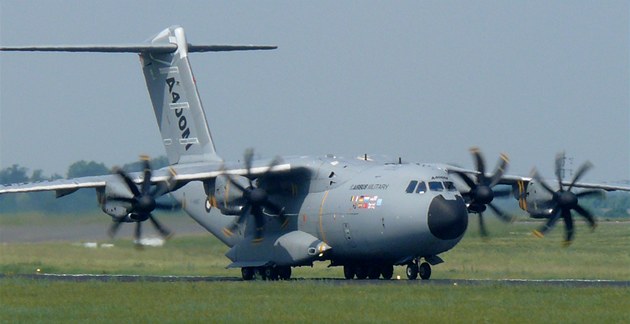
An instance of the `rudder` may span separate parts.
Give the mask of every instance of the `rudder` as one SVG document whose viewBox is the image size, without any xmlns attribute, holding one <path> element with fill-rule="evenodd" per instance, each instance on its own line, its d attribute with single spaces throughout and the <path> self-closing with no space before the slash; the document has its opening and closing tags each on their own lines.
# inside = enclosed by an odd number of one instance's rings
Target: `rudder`
<svg viewBox="0 0 630 324">
<path fill-rule="evenodd" d="M 164 30 L 150 40 L 151 44 L 177 44 L 177 51 L 170 53 L 145 52 L 140 54 L 145 79 L 168 158 L 170 164 L 176 164 L 207 161 L 222 161 L 216 151 L 197 89 L 195 81 L 188 58 L 188 47 L 183 28 L 179 26 L 173 26 Z"/>
</svg>

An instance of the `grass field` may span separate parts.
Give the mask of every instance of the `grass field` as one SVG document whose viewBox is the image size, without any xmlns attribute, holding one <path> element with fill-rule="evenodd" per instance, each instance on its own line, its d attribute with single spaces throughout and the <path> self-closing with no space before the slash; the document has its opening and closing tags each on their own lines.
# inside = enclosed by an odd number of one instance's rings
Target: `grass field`
<svg viewBox="0 0 630 324">
<path fill-rule="evenodd" d="M 33 243 L 12 243 L 0 245 L 0 272 L 9 275 L 0 281 L 0 322 L 134 321 L 147 322 L 235 322 L 271 321 L 310 322 L 378 322 L 398 320 L 453 322 L 580 322 L 630 323 L 630 288 L 573 288 L 538 285 L 516 287 L 499 284 L 476 286 L 404 285 L 395 283 L 380 285 L 345 285 L 328 281 L 159 283 L 153 282 L 59 282 L 13 278 L 11 274 L 33 274 L 39 269 L 45 273 L 86 273 L 226 276 L 239 277 L 239 271 L 224 269 L 229 262 L 223 255 L 228 249 L 210 235 L 179 235 L 160 248 L 147 248 L 138 252 L 129 240 L 115 240 L 113 248 L 86 248 L 78 242 L 68 241 Z M 549 279 L 560 278 L 630 280 L 630 222 L 601 222 L 594 234 L 582 224 L 578 222 L 576 240 L 570 248 L 561 247 L 562 225 L 545 239 L 537 239 L 529 234 L 537 223 L 490 224 L 491 239 L 486 241 L 479 239 L 474 219 L 463 241 L 453 250 L 441 255 L 446 262 L 433 267 L 433 279 L 448 278 L 518 278 Z M 342 268 L 327 268 L 325 262 L 315 266 L 294 269 L 294 278 L 342 278 Z M 395 274 L 404 278 L 404 267 L 397 267 Z"/>
</svg>

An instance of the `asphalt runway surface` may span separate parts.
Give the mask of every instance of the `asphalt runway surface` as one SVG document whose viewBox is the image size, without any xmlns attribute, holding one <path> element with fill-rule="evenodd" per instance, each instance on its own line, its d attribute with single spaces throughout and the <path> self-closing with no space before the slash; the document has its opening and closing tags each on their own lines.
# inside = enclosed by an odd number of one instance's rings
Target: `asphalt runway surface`
<svg viewBox="0 0 630 324">
<path fill-rule="evenodd" d="M 630 281 L 600 280 L 562 279 L 547 279 L 543 280 L 531 279 L 446 279 L 412 280 L 403 279 L 397 280 L 347 280 L 340 278 L 294 278 L 289 281 L 318 282 L 342 285 L 375 285 L 392 284 L 409 285 L 413 284 L 424 285 L 453 286 L 534 286 L 538 285 L 542 286 L 577 287 L 630 287 Z M 0 274 L 0 279 L 9 278 L 16 278 L 32 280 L 81 282 L 91 281 L 112 282 L 242 282 L 242 278 L 236 277 L 192 276 L 156 276 L 134 275 L 113 275 L 91 274 L 36 274 L 4 275 Z"/>
</svg>

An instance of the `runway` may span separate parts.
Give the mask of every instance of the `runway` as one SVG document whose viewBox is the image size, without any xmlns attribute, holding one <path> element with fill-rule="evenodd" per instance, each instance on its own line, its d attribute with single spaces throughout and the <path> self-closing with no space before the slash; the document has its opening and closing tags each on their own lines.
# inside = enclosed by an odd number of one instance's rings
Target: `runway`
<svg viewBox="0 0 630 324">
<path fill-rule="evenodd" d="M 339 285 L 414 285 L 463 286 L 537 286 L 584 287 L 630 287 L 630 281 L 602 280 L 576 279 L 446 279 L 412 280 L 403 279 L 397 280 L 347 280 L 340 278 L 294 278 L 289 281 L 318 282 Z M 90 281 L 111 282 L 242 282 L 242 278 L 236 277 L 194 276 L 164 276 L 142 275 L 116 275 L 94 274 L 28 274 L 8 275 L 0 274 L 0 279 L 16 278 L 21 279 L 36 280 L 82 282 Z"/>
</svg>

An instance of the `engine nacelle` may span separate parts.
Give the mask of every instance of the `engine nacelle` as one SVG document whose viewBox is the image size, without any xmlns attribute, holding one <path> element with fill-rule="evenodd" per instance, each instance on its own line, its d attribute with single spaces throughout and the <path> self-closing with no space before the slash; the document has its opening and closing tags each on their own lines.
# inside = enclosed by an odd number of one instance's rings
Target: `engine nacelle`
<svg viewBox="0 0 630 324">
<path fill-rule="evenodd" d="M 552 204 L 550 203 L 552 196 L 548 191 L 544 189 L 542 185 L 533 179 L 527 183 L 518 184 L 518 192 L 515 189 L 516 197 L 519 201 L 519 207 L 526 212 L 533 218 L 548 218 L 551 212 Z"/>
<path fill-rule="evenodd" d="M 224 175 L 220 175 L 215 178 L 214 198 L 216 202 L 216 206 L 224 215 L 239 215 L 246 202 L 242 191 L 236 186 L 230 182 L 228 176 Z M 250 183 L 248 178 L 241 176 L 231 176 L 232 181 L 245 188 L 249 187 Z"/>
<path fill-rule="evenodd" d="M 104 190 L 97 192 L 98 198 L 102 211 L 111 216 L 118 217 L 127 216 L 132 208 L 131 203 L 119 201 L 112 201 L 110 198 L 114 197 L 119 198 L 133 198 L 133 195 L 126 185 L 121 182 L 115 181 L 111 181 L 106 184 Z"/>
</svg>

